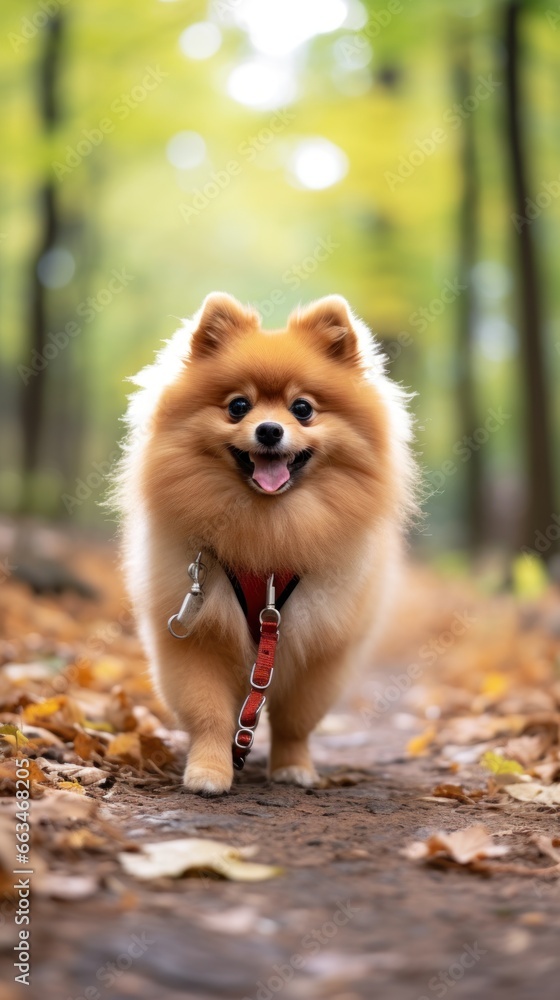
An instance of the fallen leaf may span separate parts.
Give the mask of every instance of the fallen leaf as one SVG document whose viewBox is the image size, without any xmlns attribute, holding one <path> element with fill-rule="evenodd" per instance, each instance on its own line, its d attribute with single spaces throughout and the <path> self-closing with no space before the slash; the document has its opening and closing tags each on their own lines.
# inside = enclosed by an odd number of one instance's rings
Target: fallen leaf
<svg viewBox="0 0 560 1000">
<path fill-rule="evenodd" d="M 550 837 L 537 834 L 538 835 L 533 835 L 532 840 L 537 846 L 541 853 L 549 857 L 558 864 L 560 864 L 560 837 Z"/>
<path fill-rule="evenodd" d="M 343 770 L 345 771 L 336 772 L 326 777 L 321 780 L 320 787 L 326 788 L 331 787 L 349 787 L 354 786 L 368 779 L 368 773 L 354 770 Z"/>
<path fill-rule="evenodd" d="M 432 797 L 447 799 L 453 799 L 463 803 L 468 803 L 483 796 L 484 791 L 480 789 L 475 789 L 467 793 L 461 785 L 445 784 L 440 784 L 433 789 L 432 793 Z"/>
<path fill-rule="evenodd" d="M 32 725 L 38 724 L 45 728 L 54 732 L 64 740 L 73 739 L 74 725 L 83 723 L 83 714 L 80 708 L 74 700 L 65 695 L 60 695 L 41 702 L 28 705 L 24 708 L 23 717 L 25 722 Z"/>
<path fill-rule="evenodd" d="M 145 735 L 140 732 L 139 736 L 142 761 L 154 764 L 157 768 L 161 768 L 174 761 L 175 755 L 164 742 L 160 737 L 152 735 Z"/>
<path fill-rule="evenodd" d="M 57 783 L 57 788 L 79 794 L 85 794 L 85 791 L 83 787 L 79 782 L 66 780 L 62 780 Z"/>
<path fill-rule="evenodd" d="M 77 821 L 85 821 L 94 817 L 98 810 L 98 802 L 94 799 L 61 789 L 46 788 L 44 797 L 34 802 L 30 811 L 31 823 L 47 821 L 64 824 Z"/>
<path fill-rule="evenodd" d="M 97 835 L 86 827 L 81 828 L 68 831 L 62 831 L 56 835 L 53 842 L 53 846 L 57 849 L 75 851 L 89 851 L 98 853 L 102 853 L 111 849 L 111 846 L 105 838 Z"/>
<path fill-rule="evenodd" d="M 511 683 L 507 675 L 492 671 L 484 677 L 481 688 L 481 693 L 489 698 L 498 699 L 506 693 Z"/>
<path fill-rule="evenodd" d="M 504 753 L 505 757 L 514 758 L 525 768 L 537 761 L 541 759 L 550 746 L 553 741 L 552 735 L 548 732 L 534 735 L 525 735 L 511 739 L 506 744 L 504 748 Z"/>
<path fill-rule="evenodd" d="M 129 732 L 119 734 L 112 739 L 107 748 L 107 756 L 114 757 L 133 765 L 140 765 L 142 753 L 141 755 L 140 737 L 137 732 Z"/>
<path fill-rule="evenodd" d="M 514 773 L 519 774 L 523 773 L 524 769 L 522 765 L 517 760 L 510 760 L 493 751 L 488 751 L 481 756 L 480 764 L 494 774 L 510 774 Z"/>
<path fill-rule="evenodd" d="M 18 778 L 17 773 L 21 769 L 14 758 L 10 758 L 0 762 L 0 781 L 6 782 L 4 789 L 15 792 Z M 42 783 L 49 782 L 49 779 L 35 760 L 30 759 L 25 766 L 25 770 L 29 776 L 30 781 L 32 786 L 37 783 Z"/>
<path fill-rule="evenodd" d="M 54 761 L 50 761 L 40 757 L 38 761 L 45 772 L 52 777 L 71 782 L 75 784 L 79 782 L 80 786 L 97 785 L 101 784 L 109 777 L 109 772 L 102 770 L 101 768 L 78 765 L 69 763 L 63 764 Z"/>
<path fill-rule="evenodd" d="M 544 562 L 537 556 L 526 553 L 513 560 L 512 567 L 512 574 L 515 594 L 522 599 L 533 600 L 542 596 L 546 591 L 548 584 L 548 577 Z"/>
<path fill-rule="evenodd" d="M 28 739 L 18 727 L 12 724 L 2 724 L 0 727 L 0 736 L 17 750 L 19 745 L 27 743 Z"/>
<path fill-rule="evenodd" d="M 69 875 L 53 872 L 49 872 L 39 876 L 35 875 L 33 879 L 33 890 L 39 895 L 61 900 L 77 901 L 89 898 L 98 890 L 98 878 L 93 875 Z"/>
<path fill-rule="evenodd" d="M 104 757 L 105 751 L 105 744 L 82 730 L 78 730 L 75 735 L 74 740 L 74 751 L 84 760 L 91 760 L 94 753 Z"/>
<path fill-rule="evenodd" d="M 560 783 L 553 784 L 548 786 L 542 785 L 537 782 L 526 782 L 523 783 L 505 786 L 505 791 L 513 798 L 519 801 L 536 803 L 549 806 L 560 805 Z"/>
<path fill-rule="evenodd" d="M 126 692 L 122 687 L 117 685 L 112 688 L 105 712 L 106 719 L 114 728 L 118 732 L 131 732 L 137 729 L 137 725 L 136 718 L 133 711 L 133 706 L 130 698 Z"/>
<path fill-rule="evenodd" d="M 238 849 L 222 842 L 192 838 L 184 838 L 175 840 L 143 844 L 140 853 L 121 852 L 118 856 L 120 861 L 127 873 L 139 879 L 149 879 L 161 877 L 179 877 L 188 871 L 201 874 L 209 871 L 234 881 L 259 881 L 269 879 L 282 873 L 282 869 L 273 866 L 247 862 L 243 859 L 254 851 L 246 849 Z"/>
<path fill-rule="evenodd" d="M 426 841 L 417 841 L 411 844 L 404 852 L 405 856 L 413 860 L 429 860 L 440 857 L 447 858 L 462 865 L 466 865 L 473 861 L 483 859 L 502 856 L 508 853 L 509 848 L 503 845 L 495 845 L 488 830 L 483 825 L 476 825 L 448 834 L 444 832 L 439 832 L 428 837 Z"/>
<path fill-rule="evenodd" d="M 435 731 L 434 727 L 430 727 L 421 734 L 409 740 L 406 748 L 408 753 L 413 756 L 419 756 L 425 754 L 435 738 Z"/>
</svg>

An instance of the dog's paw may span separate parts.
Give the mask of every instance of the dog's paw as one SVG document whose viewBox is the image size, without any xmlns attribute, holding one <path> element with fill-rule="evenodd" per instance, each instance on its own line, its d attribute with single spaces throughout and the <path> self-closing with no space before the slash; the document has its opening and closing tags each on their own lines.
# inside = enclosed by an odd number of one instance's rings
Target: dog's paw
<svg viewBox="0 0 560 1000">
<path fill-rule="evenodd" d="M 278 783 L 282 783 L 291 784 L 303 787 L 317 787 L 320 782 L 319 777 L 315 770 L 310 770 L 300 766 L 293 765 L 275 769 L 271 774 L 271 780 Z"/>
<path fill-rule="evenodd" d="M 231 787 L 233 775 L 209 768 L 203 768 L 199 766 L 187 767 L 184 774 L 183 785 L 185 791 L 195 793 L 207 797 L 217 796 L 228 793 Z"/>
</svg>

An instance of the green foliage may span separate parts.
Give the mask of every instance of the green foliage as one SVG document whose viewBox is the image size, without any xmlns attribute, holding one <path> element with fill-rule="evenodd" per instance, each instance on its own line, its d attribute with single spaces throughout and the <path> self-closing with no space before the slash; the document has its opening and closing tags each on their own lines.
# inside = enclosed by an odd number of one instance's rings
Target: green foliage
<svg viewBox="0 0 560 1000">
<path fill-rule="evenodd" d="M 179 48 L 179 35 L 192 23 L 206 19 L 208 4 L 194 0 L 136 5 L 130 0 L 71 0 L 58 6 L 65 25 L 58 93 L 61 121 L 50 135 L 42 128 L 36 74 L 45 42 L 41 3 L 6 0 L 2 10 L 3 67 L 0 83 L 5 150 L 0 170 L 3 297 L 1 341 L 3 416 L 8 431 L 0 503 L 10 507 L 18 461 L 18 437 L 13 417 L 21 384 L 15 366 L 28 363 L 29 266 L 40 232 L 38 193 L 46 177 L 55 180 L 62 225 L 60 241 L 76 258 L 74 279 L 49 295 L 50 331 L 55 336 L 70 322 L 79 322 L 80 331 L 48 365 L 49 418 L 44 433 L 38 504 L 50 513 L 69 513 L 60 497 L 86 497 L 71 508 L 72 517 L 93 519 L 105 485 L 92 486 L 96 464 L 113 461 L 127 389 L 124 379 L 150 360 L 159 342 L 173 332 L 179 317 L 192 313 L 211 289 L 222 288 L 261 305 L 269 325 L 280 325 L 295 304 L 332 291 L 342 292 L 387 344 L 394 374 L 416 390 L 420 448 L 428 473 L 441 468 L 462 434 L 457 413 L 457 320 L 461 297 L 439 312 L 442 287 L 458 278 L 458 221 L 462 190 L 460 160 L 466 119 L 457 116 L 454 70 L 466 49 L 470 53 L 473 88 L 490 78 L 498 82 L 472 113 L 481 189 L 479 261 L 494 264 L 494 283 L 479 281 L 476 305 L 480 336 L 474 357 L 481 424 L 490 406 L 509 406 L 513 418 L 484 446 L 488 475 L 498 483 L 520 483 L 519 442 L 524 423 L 519 394 L 510 166 L 504 151 L 503 2 L 424 0 L 365 4 L 369 18 L 364 28 L 320 35 L 297 52 L 293 63 L 298 96 L 287 107 L 289 119 L 268 139 L 273 110 L 257 111 L 238 103 L 226 92 L 229 73 L 254 53 L 244 30 L 222 26 L 224 44 L 209 60 L 186 59 Z M 559 178 L 558 65 L 560 26 L 554 23 L 555 4 L 525 3 L 525 70 L 532 188 L 536 196 L 544 183 Z M 343 150 L 350 164 L 345 178 L 322 191 L 290 184 L 288 165 L 299 141 L 323 135 Z M 558 366 L 560 292 L 554 278 L 559 251 L 554 236 L 560 213 L 560 198 L 554 198 L 535 222 L 546 290 L 551 380 Z M 452 539 L 460 541 L 461 495 L 468 467 L 461 465 L 429 503 Z M 177 171 L 166 158 L 166 143 L 182 130 L 198 133 L 206 143 L 207 159 L 195 169 Z M 84 303 L 106 288 L 113 271 L 124 268 L 132 277 L 126 287 L 86 320 Z M 189 213 L 199 192 L 224 174 L 229 178 L 204 207 Z M 362 70 L 347 68 L 369 45 L 372 57 Z M 85 157 L 76 152 L 85 137 L 102 136 Z M 321 240 L 332 248 L 320 264 L 316 255 Z M 423 326 L 417 316 L 421 307 L 431 314 Z M 255 136 L 259 151 L 247 153 Z"/>
</svg>

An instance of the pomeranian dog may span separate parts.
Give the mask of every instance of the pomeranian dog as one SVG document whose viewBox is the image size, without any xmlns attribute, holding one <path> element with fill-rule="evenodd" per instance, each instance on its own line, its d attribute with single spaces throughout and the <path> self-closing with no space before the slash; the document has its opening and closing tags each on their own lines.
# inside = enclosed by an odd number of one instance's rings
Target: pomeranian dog
<svg viewBox="0 0 560 1000">
<path fill-rule="evenodd" d="M 308 737 L 338 696 L 349 667 L 367 664 L 399 562 L 404 528 L 414 507 L 414 465 L 410 450 L 411 427 L 405 392 L 388 379 L 370 333 L 341 296 L 329 296 L 291 313 L 285 331 L 263 331 L 258 313 L 223 292 L 208 295 L 198 313 L 179 330 L 150 365 L 133 380 L 140 388 L 130 399 L 128 418 L 130 433 L 122 462 L 117 493 L 123 519 L 126 579 L 159 693 L 191 737 L 183 785 L 192 792 L 214 795 L 229 791 L 233 776 L 232 747 L 255 656 L 259 630 L 254 616 L 265 604 L 266 581 L 272 573 L 282 590 L 281 626 L 274 675 L 266 696 L 271 733 L 270 776 L 276 781 L 311 787 L 319 782 L 308 748 Z M 193 594 L 194 611 L 187 623 L 182 615 L 170 634 L 167 623 L 183 602 L 190 572 L 203 584 L 204 600 Z"/>
</svg>

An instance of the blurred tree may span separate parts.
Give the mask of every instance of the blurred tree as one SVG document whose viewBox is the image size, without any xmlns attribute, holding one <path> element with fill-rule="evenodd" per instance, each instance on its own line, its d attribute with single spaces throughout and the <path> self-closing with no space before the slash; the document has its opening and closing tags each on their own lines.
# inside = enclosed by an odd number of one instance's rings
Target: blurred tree
<svg viewBox="0 0 560 1000">
<path fill-rule="evenodd" d="M 47 309 L 47 291 L 39 275 L 39 263 L 45 254 L 56 246 L 60 225 L 57 191 L 53 175 L 46 174 L 40 189 L 38 198 L 40 205 L 40 234 L 36 250 L 31 261 L 30 272 L 31 300 L 27 343 L 24 352 L 25 364 L 31 358 L 44 357 L 46 344 L 48 320 Z M 31 475 L 37 468 L 45 412 L 47 372 L 47 366 L 38 364 L 36 374 L 24 384 L 22 392 L 22 463 L 23 469 L 21 506 L 24 511 L 32 504 L 30 490 Z M 54 132 L 60 119 L 60 112 L 57 86 L 60 73 L 64 20 L 60 10 L 49 18 L 44 30 L 44 45 L 38 75 L 39 108 L 44 130 L 47 134 Z"/>
<path fill-rule="evenodd" d="M 506 127 L 512 182 L 514 208 L 518 221 L 516 228 L 519 265 L 519 291 L 521 348 L 526 402 L 526 479 L 527 499 L 521 544 L 533 547 L 536 531 L 545 531 L 555 510 L 552 457 L 553 453 L 545 361 L 542 294 L 540 284 L 540 274 L 532 224 L 526 214 L 530 196 L 528 184 L 527 145 L 524 129 L 521 84 L 520 26 L 526 6 L 523 0 L 508 0 L 505 10 L 506 88 Z M 550 545 L 546 554 L 549 559 L 557 550 L 558 542 Z"/>
<path fill-rule="evenodd" d="M 473 373 L 473 353 L 475 302 L 472 274 L 478 251 L 479 182 L 476 157 L 475 120 L 473 115 L 467 115 L 462 123 L 460 153 L 461 199 L 458 224 L 459 279 L 464 290 L 458 301 L 457 358 L 458 378 L 458 403 L 461 434 L 468 437 L 478 424 L 476 396 Z M 465 469 L 464 527 L 467 544 L 472 551 L 478 549 L 485 540 L 484 506 L 482 485 L 483 475 L 483 450 L 473 450 Z M 458 102 L 462 107 L 474 90 L 471 52 L 472 38 L 466 27 L 455 41 L 454 83 Z"/>
</svg>

